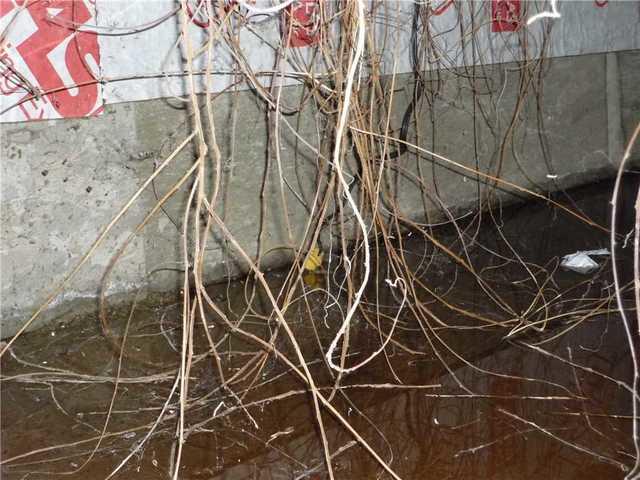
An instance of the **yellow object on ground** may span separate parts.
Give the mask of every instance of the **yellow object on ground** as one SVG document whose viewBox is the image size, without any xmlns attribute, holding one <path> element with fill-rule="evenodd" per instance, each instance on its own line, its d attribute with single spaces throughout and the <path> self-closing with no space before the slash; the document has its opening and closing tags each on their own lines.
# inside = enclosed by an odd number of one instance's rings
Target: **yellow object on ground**
<svg viewBox="0 0 640 480">
<path fill-rule="evenodd" d="M 311 250 L 309 255 L 303 266 L 303 270 L 311 272 L 315 271 L 322 266 L 323 254 L 316 245 Z"/>
</svg>

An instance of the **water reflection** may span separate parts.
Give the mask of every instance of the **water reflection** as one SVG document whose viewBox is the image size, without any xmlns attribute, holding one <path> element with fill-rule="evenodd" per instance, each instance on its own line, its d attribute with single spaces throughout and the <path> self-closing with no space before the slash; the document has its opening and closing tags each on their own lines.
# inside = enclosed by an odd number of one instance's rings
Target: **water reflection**
<svg viewBox="0 0 640 480">
<path fill-rule="evenodd" d="M 427 339 L 421 327 L 402 318 L 387 351 L 357 373 L 343 378 L 338 389 L 322 358 L 340 320 L 340 308 L 321 293 L 312 293 L 286 313 L 312 373 L 323 394 L 402 479 L 587 479 L 624 478 L 622 467 L 633 464 L 629 393 L 618 381 L 632 377 L 626 342 L 617 317 L 605 304 L 595 316 L 574 314 L 541 335 L 529 330 L 505 339 L 505 331 L 491 328 L 462 330 L 436 326 L 428 338 L 433 350 L 425 347 Z M 119 356 L 103 336 L 95 318 L 27 334 L 2 361 L 2 473 L 3 479 L 104 478 L 130 454 L 131 458 L 112 478 L 167 479 L 171 470 L 179 405 L 174 390 L 181 322 L 179 305 L 143 305 L 138 308 L 126 346 L 123 369 L 103 440 L 99 442 L 116 379 Z M 221 388 L 212 356 L 197 353 L 191 373 L 186 431 L 180 479 L 322 479 L 328 477 L 314 411 L 305 385 L 272 356 L 216 326 L 209 332 L 219 343 L 226 379 L 244 373 L 232 390 Z M 504 222 L 504 230 L 533 263 L 550 265 L 550 259 L 574 247 L 596 246 L 602 240 L 590 230 L 571 224 L 564 240 L 554 239 L 560 224 L 550 223 L 548 210 L 520 212 Z M 428 272 L 424 280 L 433 292 L 483 315 L 500 317 L 475 280 L 450 263 L 434 257 L 426 265 L 416 259 L 415 267 Z M 336 478 L 391 478 L 327 411 L 322 413 Z M 572 301 L 553 303 L 554 315 L 601 300 L 607 284 L 606 270 L 587 280 L 559 270 L 548 288 Z M 524 309 L 536 294 L 513 286 L 523 278 L 518 268 L 497 268 L 479 255 L 476 266 L 504 287 L 502 293 L 519 309 Z M 357 362 L 380 345 L 380 336 L 361 315 L 350 336 L 349 365 Z M 241 283 L 211 287 L 210 296 L 223 301 L 229 314 L 246 312 L 247 288 Z M 258 336 L 268 338 L 277 327 L 260 316 L 270 311 L 259 290 L 242 325 Z M 466 326 L 463 316 L 425 295 L 424 302 L 451 325 Z M 369 309 L 383 312 L 395 300 L 389 291 L 380 293 Z M 404 243 L 406 256 L 424 260 L 425 243 Z M 129 312 L 116 310 L 109 316 L 115 331 L 123 331 Z M 494 236 L 484 230 L 477 239 L 486 248 L 499 248 Z M 316 274 L 304 280 L 310 289 L 321 287 L 327 279 Z M 204 352 L 208 341 L 200 326 L 194 350 Z M 275 289 L 284 280 L 276 272 L 268 279 Z M 292 353 L 281 334 L 276 342 L 283 352 Z M 141 448 L 137 448 L 152 428 L 154 433 Z M 554 339 L 565 328 L 569 333 Z"/>
</svg>

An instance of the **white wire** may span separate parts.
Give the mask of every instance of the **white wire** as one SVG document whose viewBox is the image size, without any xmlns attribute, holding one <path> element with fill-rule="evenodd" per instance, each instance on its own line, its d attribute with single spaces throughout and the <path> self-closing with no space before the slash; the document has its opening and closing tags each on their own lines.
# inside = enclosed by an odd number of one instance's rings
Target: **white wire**
<svg viewBox="0 0 640 480">
<path fill-rule="evenodd" d="M 331 368 L 338 371 L 343 370 L 333 362 L 333 355 L 338 343 L 349 327 L 352 318 L 359 304 L 370 275 L 370 249 L 368 241 L 368 230 L 355 201 L 349 191 L 349 186 L 344 177 L 340 160 L 340 149 L 342 142 L 343 132 L 346 124 L 355 75 L 364 50 L 365 42 L 365 24 L 363 0 L 357 0 L 358 24 L 356 47 L 348 72 L 346 81 L 344 102 L 336 130 L 336 142 L 333 156 L 334 166 L 349 205 L 353 211 L 363 235 L 364 249 L 365 256 L 364 261 L 364 277 L 361 285 L 355 295 L 354 300 L 338 332 L 332 342 L 326 354 L 326 358 Z"/>
<path fill-rule="evenodd" d="M 238 3 L 252 13 L 267 15 L 274 14 L 279 12 L 287 7 L 292 4 L 296 0 L 287 0 L 277 5 L 269 7 L 257 7 L 249 3 L 245 0 L 238 0 Z"/>
<path fill-rule="evenodd" d="M 557 0 L 550 0 L 551 7 L 552 11 L 544 11 L 535 15 L 531 16 L 527 21 L 527 25 L 530 25 L 536 21 L 543 18 L 561 18 L 561 14 L 557 11 Z"/>
</svg>

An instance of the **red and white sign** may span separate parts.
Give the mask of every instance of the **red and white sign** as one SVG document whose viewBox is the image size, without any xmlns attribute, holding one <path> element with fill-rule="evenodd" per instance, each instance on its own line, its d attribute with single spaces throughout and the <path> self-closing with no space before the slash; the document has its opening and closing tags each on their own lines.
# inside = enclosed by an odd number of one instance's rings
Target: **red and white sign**
<svg viewBox="0 0 640 480">
<path fill-rule="evenodd" d="M 184 81 L 185 57 L 179 40 L 183 19 L 180 6 L 184 5 L 191 24 L 187 33 L 200 54 L 193 61 L 194 71 L 205 71 L 209 63 L 215 74 L 195 78 L 195 91 L 221 92 L 231 87 L 236 79 L 237 55 L 221 41 L 215 41 L 212 55 L 204 54 L 209 33 L 207 28 L 222 20 L 237 33 L 238 45 L 248 67 L 256 72 L 270 72 L 278 61 L 278 45 L 299 49 L 283 59 L 282 70 L 299 73 L 300 60 L 317 74 L 328 68 L 323 56 L 316 53 L 322 35 L 332 36 L 340 33 L 340 16 L 345 3 L 322 0 L 244 0 L 41 0 L 0 0 L 0 122 L 92 116 L 101 113 L 103 105 L 185 95 L 190 92 L 191 85 Z M 425 68 L 455 68 L 468 65 L 473 59 L 487 63 L 504 63 L 544 55 L 551 57 L 599 53 L 640 48 L 640 24 L 638 20 L 638 2 L 597 0 L 563 0 L 557 3 L 559 18 L 549 18 L 527 25 L 527 19 L 551 8 L 549 0 L 532 1 L 516 0 L 422 0 L 431 12 L 419 21 L 428 22 L 435 51 L 440 52 L 438 62 L 425 64 Z M 406 46 L 410 44 L 416 3 L 403 0 L 387 0 L 383 2 L 367 2 L 367 27 L 369 61 L 378 61 L 381 74 L 412 72 L 412 62 Z M 477 36 L 473 46 L 479 55 L 465 55 L 470 32 Z M 518 31 L 529 38 L 526 53 L 516 46 L 521 35 L 509 34 Z M 297 84 L 299 76 L 283 76 L 276 80 L 284 85 Z M 267 74 L 256 78 L 269 86 L 274 79 Z M 101 77 L 119 80 L 98 82 Z"/>
<path fill-rule="evenodd" d="M 521 24 L 522 19 L 521 4 L 521 0 L 492 0 L 491 6 L 492 8 L 491 16 L 492 32 L 512 32 L 517 31 Z"/>
<path fill-rule="evenodd" d="M 291 48 L 304 47 L 316 45 L 319 41 L 320 37 L 320 7 L 319 0 L 298 0 L 286 8 L 283 18 L 283 36 L 287 46 Z"/>
<path fill-rule="evenodd" d="M 0 0 L 0 29 L 5 35 L 0 46 L 0 90 L 1 108 L 0 121 L 15 121 L 92 116 L 101 113 L 103 106 L 101 87 L 98 81 L 100 73 L 100 51 L 97 34 L 87 30 L 96 22 L 95 4 L 88 0 L 46 0 L 30 1 L 25 5 L 25 0 Z"/>
</svg>

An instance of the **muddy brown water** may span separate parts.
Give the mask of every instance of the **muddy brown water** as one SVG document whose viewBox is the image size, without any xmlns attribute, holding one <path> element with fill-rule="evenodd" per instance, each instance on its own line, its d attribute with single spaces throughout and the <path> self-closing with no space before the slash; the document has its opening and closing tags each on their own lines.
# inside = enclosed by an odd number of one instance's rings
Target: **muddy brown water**
<svg viewBox="0 0 640 480">
<path fill-rule="evenodd" d="M 612 380 L 629 381 L 632 373 L 628 346 L 618 317 L 613 311 L 577 321 L 575 316 L 553 323 L 545 334 L 529 334 L 505 340 L 505 330 L 435 330 L 449 348 L 430 337 L 442 358 L 436 357 L 418 325 L 403 316 L 393 339 L 424 354 L 410 354 L 394 345 L 367 366 L 343 379 L 331 402 L 402 479 L 623 479 L 623 468 L 633 465 L 630 393 Z M 174 383 L 181 337 L 179 304 L 154 305 L 142 302 L 133 317 L 112 410 L 106 426 L 107 411 L 114 392 L 119 356 L 102 334 L 96 318 L 89 316 L 24 335 L 1 361 L 2 479 L 103 479 L 134 450 L 138 450 L 112 478 L 168 479 L 176 447 L 177 397 L 173 397 L 152 437 L 137 449 L 162 410 Z M 237 397 L 220 388 L 212 357 L 199 357 L 192 368 L 186 425 L 189 435 L 183 448 L 179 479 L 328 479 L 312 403 L 303 383 L 270 355 L 258 376 L 233 387 L 247 408 L 240 408 Z M 549 265 L 559 256 L 578 250 L 607 247 L 607 236 L 544 206 L 531 204 L 505 209 L 500 216 L 502 231 L 528 261 Z M 321 392 L 330 397 L 334 381 L 321 359 L 339 324 L 339 310 L 319 292 L 286 313 Z M 433 247 L 407 238 L 404 248 L 431 288 L 463 307 L 499 319 L 501 314 L 475 281 L 440 257 L 425 263 L 422 255 Z M 332 416 L 322 414 L 336 478 L 391 478 Z M 481 248 L 504 251 L 494 228 L 482 228 L 472 249 L 476 266 L 492 279 L 515 309 L 526 308 L 533 294 L 522 288 L 522 270 L 502 265 Z M 572 292 L 567 298 L 601 298 L 610 286 L 610 273 L 607 266 L 589 277 L 559 270 L 552 276 L 558 292 Z M 606 225 L 610 182 L 571 192 L 578 208 Z M 234 337 L 225 337 L 219 346 L 227 378 L 247 363 L 257 347 Z M 349 361 L 355 362 L 380 346 L 379 334 L 362 320 L 351 331 Z M 210 294 L 237 315 L 246 310 L 246 290 L 240 282 L 209 287 Z M 275 327 L 260 316 L 270 310 L 258 291 L 255 310 L 245 318 L 245 327 L 263 338 Z M 576 368 L 527 346 L 570 328 L 566 334 L 539 346 L 584 368 Z M 451 311 L 433 302 L 429 306 L 450 324 L 465 325 Z M 123 329 L 129 312 L 118 308 L 109 315 L 115 332 Z M 577 301 L 556 302 L 551 313 L 557 315 L 581 305 Z M 196 352 L 204 350 L 204 331 L 196 328 Z M 282 281 L 282 273 L 272 272 L 267 280 L 276 288 Z M 287 341 L 279 334 L 278 346 L 294 359 Z M 388 293 L 378 297 L 380 310 L 393 301 Z M 440 234 L 455 247 L 455 236 L 443 229 Z M 223 327 L 212 327 L 214 338 L 223 338 Z M 327 278 L 319 276 L 306 282 L 323 284 Z"/>
</svg>

